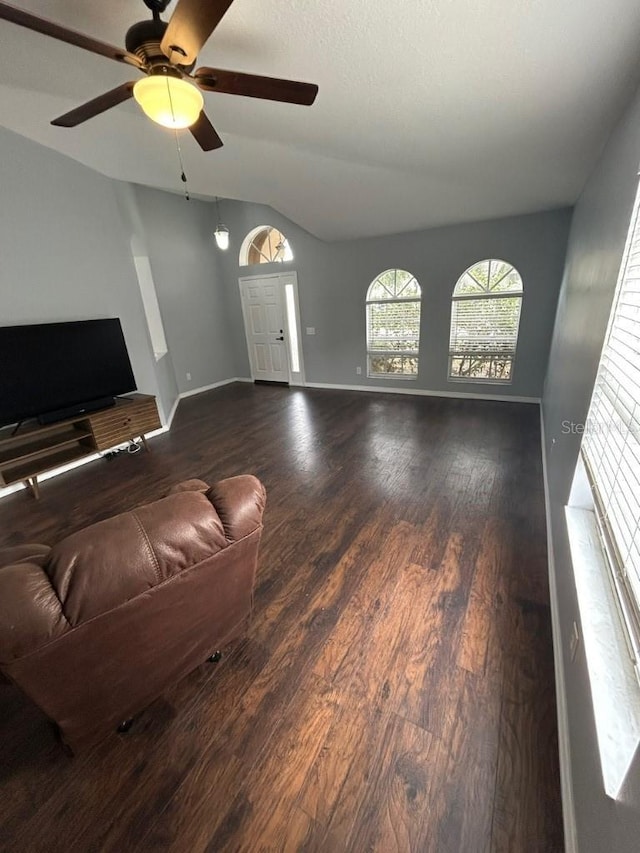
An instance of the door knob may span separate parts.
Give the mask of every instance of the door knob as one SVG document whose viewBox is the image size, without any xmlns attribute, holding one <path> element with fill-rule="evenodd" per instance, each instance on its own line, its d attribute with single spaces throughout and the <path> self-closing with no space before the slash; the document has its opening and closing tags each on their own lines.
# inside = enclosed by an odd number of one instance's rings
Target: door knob
<svg viewBox="0 0 640 853">
<path fill-rule="evenodd" d="M 284 340 L 284 336 L 278 336 L 280 337 L 276 337 L 277 342 L 278 341 L 282 341 Z"/>
</svg>

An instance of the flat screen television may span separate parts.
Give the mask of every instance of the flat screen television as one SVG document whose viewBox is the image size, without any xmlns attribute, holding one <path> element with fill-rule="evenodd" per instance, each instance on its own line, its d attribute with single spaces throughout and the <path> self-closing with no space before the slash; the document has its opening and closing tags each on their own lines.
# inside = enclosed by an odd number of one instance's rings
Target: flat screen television
<svg viewBox="0 0 640 853">
<path fill-rule="evenodd" d="M 0 327 L 0 426 L 37 417 L 42 424 L 113 405 L 114 397 L 137 389 L 119 318 Z"/>
</svg>

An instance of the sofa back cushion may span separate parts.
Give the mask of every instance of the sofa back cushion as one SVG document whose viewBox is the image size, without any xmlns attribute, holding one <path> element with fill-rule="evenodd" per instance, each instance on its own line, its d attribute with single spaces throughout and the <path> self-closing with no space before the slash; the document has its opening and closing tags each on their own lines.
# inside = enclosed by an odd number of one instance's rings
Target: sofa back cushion
<svg viewBox="0 0 640 853">
<path fill-rule="evenodd" d="M 92 525 L 71 535 L 52 548 L 45 569 L 60 600 L 63 612 L 70 625 L 74 627 L 128 601 L 198 563 L 214 555 L 229 544 L 219 517 L 211 503 L 202 492 L 182 492 Z"/>
</svg>

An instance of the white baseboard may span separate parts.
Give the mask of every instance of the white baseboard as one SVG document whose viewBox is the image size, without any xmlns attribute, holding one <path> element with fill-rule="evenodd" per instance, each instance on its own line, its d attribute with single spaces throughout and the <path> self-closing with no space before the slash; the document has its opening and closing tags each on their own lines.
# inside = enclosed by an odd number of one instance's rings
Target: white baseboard
<svg viewBox="0 0 640 853">
<path fill-rule="evenodd" d="M 38 483 L 41 483 L 94 461 L 104 458 L 102 452 L 98 452 L 66 464 L 38 475 Z M 20 482 L 10 486 L 0 489 L 0 499 L 27 488 L 24 483 Z M 168 431 L 170 426 L 165 425 L 145 434 L 145 438 L 152 438 Z M 126 448 L 129 443 L 125 442 L 114 446 L 108 450 L 113 451 Z M 177 405 L 177 400 L 174 411 Z"/>
<path fill-rule="evenodd" d="M 179 404 L 180 400 L 180 395 L 178 395 L 175 400 L 173 404 L 170 412 L 165 422 L 163 429 L 168 430 L 170 429 L 172 422 Z"/>
<path fill-rule="evenodd" d="M 165 433 L 169 431 L 170 425 L 164 425 L 159 428 L 145 434 L 145 438 L 149 439 Z M 173 412 L 172 415 L 173 417 Z M 122 445 L 125 446 L 127 445 Z M 116 449 L 118 448 L 113 448 Z"/>
<path fill-rule="evenodd" d="M 100 453 L 95 453 L 72 462 L 60 467 L 51 470 L 38 475 L 38 484 L 59 475 L 80 467 L 101 457 Z M 27 487 L 21 482 L 10 486 L 0 489 L 0 498 L 4 498 Z"/>
<path fill-rule="evenodd" d="M 204 386 L 199 387 L 185 392 L 181 392 L 175 400 L 164 427 L 160 430 L 155 431 L 148 436 L 160 434 L 170 428 L 176 411 L 179 404 L 180 400 L 193 396 L 236 382 L 245 382 L 250 383 L 254 381 L 250 378 L 242 377 L 234 377 L 229 379 L 223 380 Z"/>
<path fill-rule="evenodd" d="M 555 676 L 560 771 L 565 847 L 566 853 L 578 853 L 577 837 L 571 768 L 568 717 L 562 649 L 555 566 L 553 547 L 550 502 L 547 469 L 545 432 L 543 410 L 541 405 L 540 411 L 541 445 L 543 468 L 543 476 L 549 573 L 549 581 Z"/>
<path fill-rule="evenodd" d="M 420 389 L 409 387 L 374 386 L 364 385 L 351 385 L 307 382 L 305 387 L 322 389 L 345 390 L 397 394 L 464 399 L 473 399 L 503 402 L 512 402 L 540 404 L 540 398 L 536 397 L 514 396 L 477 393 Z"/>
<path fill-rule="evenodd" d="M 333 384 L 327 383 L 306 383 L 306 386 L 293 386 L 291 387 L 358 391 L 438 397 L 487 400 L 503 402 L 540 403 L 540 398 L 481 394 L 462 392 L 436 391 L 407 388 Z M 173 404 L 165 424 L 161 427 L 146 434 L 147 439 L 166 433 L 170 428 L 179 404 L 181 400 L 193 396 L 236 382 L 252 383 L 253 379 L 246 377 L 235 377 L 180 393 Z M 100 454 L 95 454 L 43 474 L 38 477 L 41 482 L 100 458 Z M 0 499 L 26 487 L 21 483 L 0 490 Z"/>
<path fill-rule="evenodd" d="M 179 399 L 182 399 L 193 396 L 236 382 L 246 381 L 250 382 L 253 380 L 233 377 L 233 378 L 227 379 L 186 391 L 179 394 Z"/>
<path fill-rule="evenodd" d="M 242 377 L 238 377 L 218 382 L 179 394 L 174 402 L 166 422 L 162 427 L 145 434 L 145 438 L 152 438 L 167 432 L 170 428 L 178 406 L 181 399 L 192 396 L 235 382 L 252 382 L 253 380 Z M 101 458 L 101 453 L 96 453 L 39 475 L 38 482 L 42 482 Z M 0 489 L 0 499 L 26 488 L 23 482 Z M 113 450 L 125 445 L 114 446 Z"/>
</svg>

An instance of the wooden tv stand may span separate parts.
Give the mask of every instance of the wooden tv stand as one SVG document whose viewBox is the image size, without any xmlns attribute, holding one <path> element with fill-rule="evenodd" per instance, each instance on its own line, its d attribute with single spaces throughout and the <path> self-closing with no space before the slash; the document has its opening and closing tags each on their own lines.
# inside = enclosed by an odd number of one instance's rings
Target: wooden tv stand
<svg viewBox="0 0 640 853">
<path fill-rule="evenodd" d="M 161 427 L 155 397 L 141 394 L 133 394 L 127 397 L 117 398 L 114 406 L 91 413 L 87 413 L 45 426 L 34 424 L 27 425 L 12 436 L 10 427 L 0 430 L 0 487 L 22 482 L 30 488 L 35 497 L 39 497 L 38 475 L 136 438 L 142 438 L 145 449 L 149 450 L 145 437 L 146 433 Z"/>
</svg>

